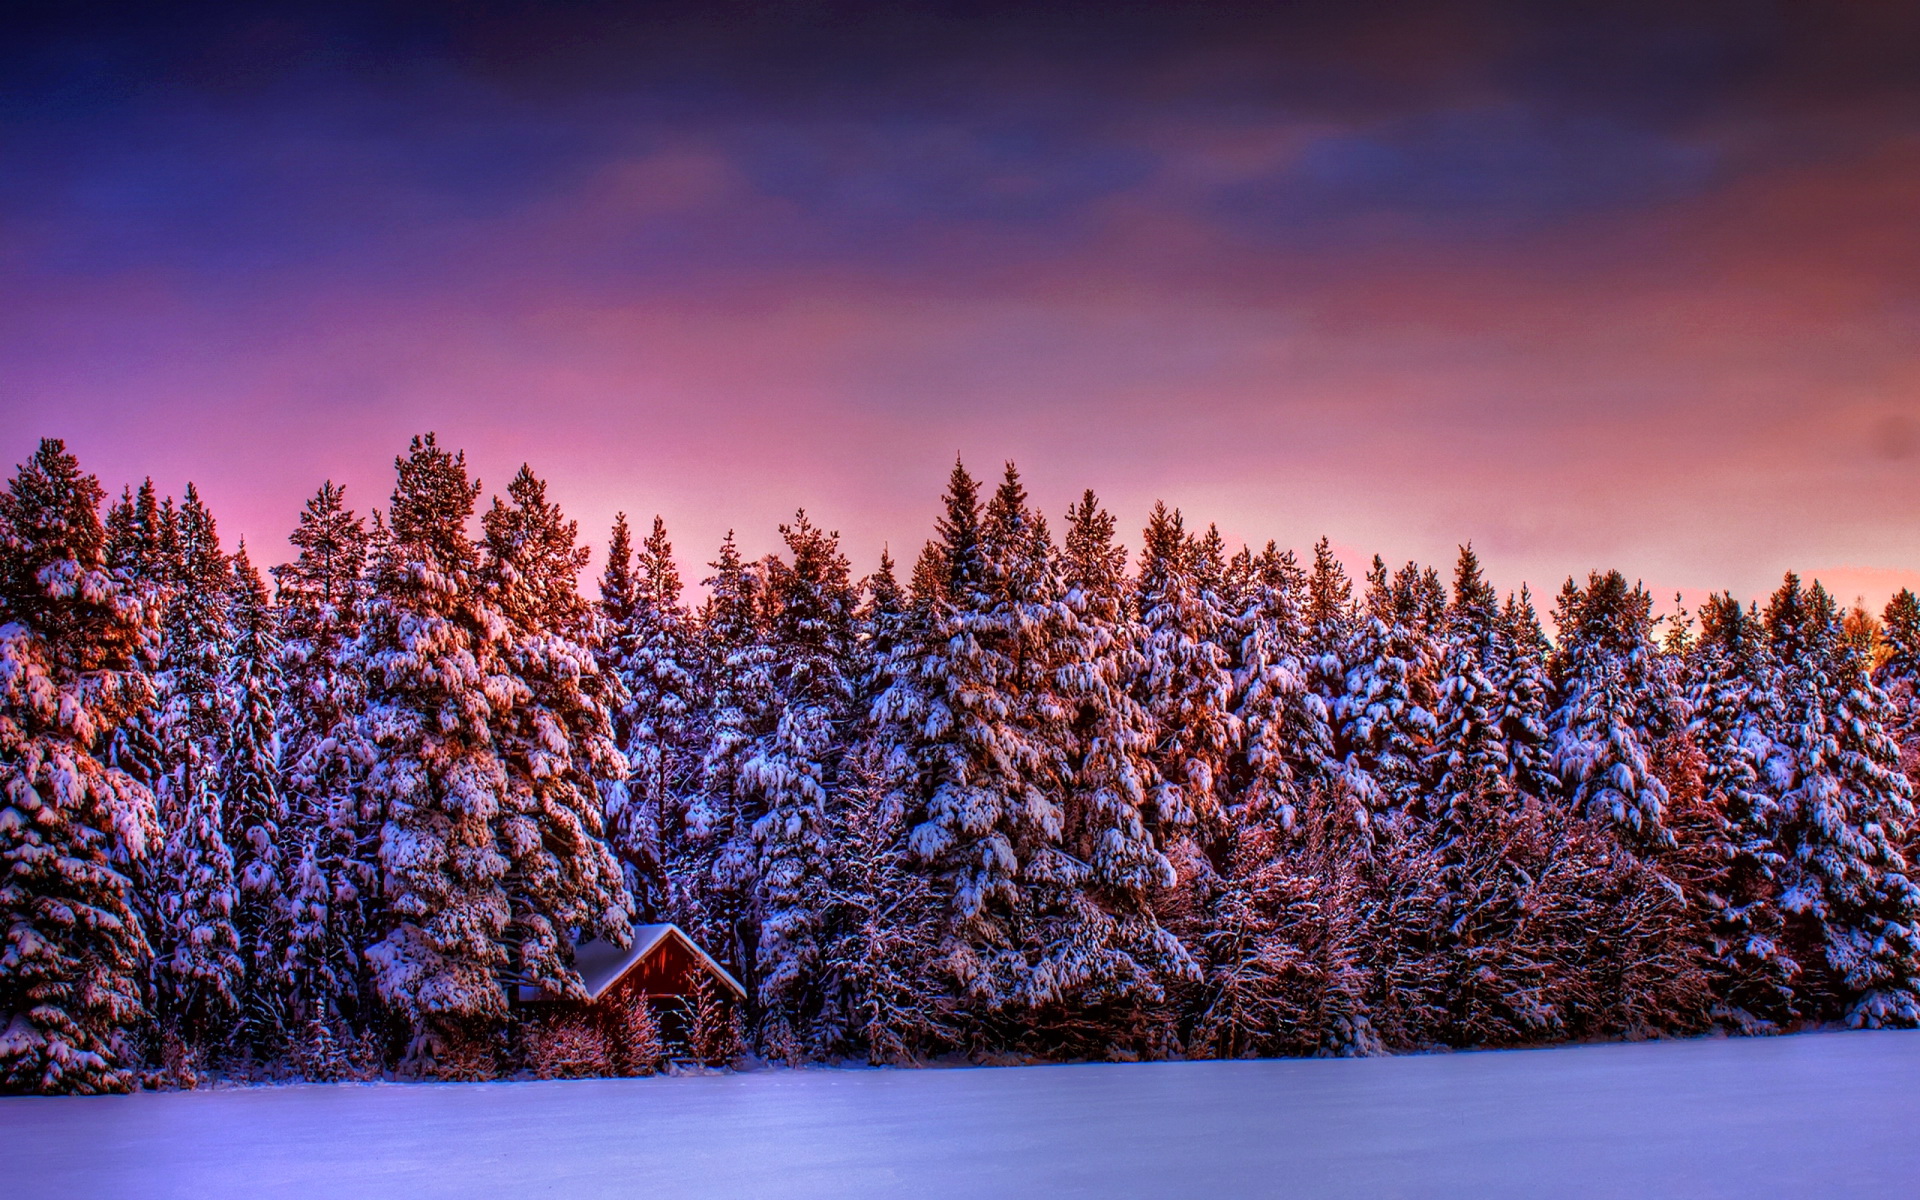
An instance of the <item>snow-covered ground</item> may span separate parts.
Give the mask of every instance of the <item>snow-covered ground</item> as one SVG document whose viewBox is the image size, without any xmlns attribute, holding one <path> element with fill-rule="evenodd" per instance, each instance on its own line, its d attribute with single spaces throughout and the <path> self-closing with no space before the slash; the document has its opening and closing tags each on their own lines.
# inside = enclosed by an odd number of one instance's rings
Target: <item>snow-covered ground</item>
<svg viewBox="0 0 1920 1200">
<path fill-rule="evenodd" d="M 0 1194 L 9 1197 L 539 1197 L 1204 1197 L 1733 1197 L 1912 1197 L 1920 1194 L 1920 1033 L 1836 1033 L 1776 1039 L 1691 1041 L 1404 1058 L 898 1071 L 824 1069 L 646 1080 L 468 1085 L 306 1086 L 104 1098 L 0 1100 Z"/>
</svg>

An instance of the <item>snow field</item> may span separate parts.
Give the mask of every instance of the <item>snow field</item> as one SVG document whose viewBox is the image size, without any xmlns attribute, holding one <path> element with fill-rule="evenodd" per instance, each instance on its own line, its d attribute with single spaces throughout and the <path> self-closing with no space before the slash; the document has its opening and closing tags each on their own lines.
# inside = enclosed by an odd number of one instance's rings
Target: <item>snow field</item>
<svg viewBox="0 0 1920 1200">
<path fill-rule="evenodd" d="M 0 1100 L 0 1197 L 403 1197 L 795 1197 L 1086 1197 L 1623 1198 L 1913 1197 L 1920 1187 L 1920 1032 L 1859 1032 L 1762 1039 L 1723 1039 L 1356 1060 L 1283 1060 L 913 1071 L 817 1069 L 684 1078 L 458 1085 L 308 1085 L 116 1097 Z"/>
</svg>

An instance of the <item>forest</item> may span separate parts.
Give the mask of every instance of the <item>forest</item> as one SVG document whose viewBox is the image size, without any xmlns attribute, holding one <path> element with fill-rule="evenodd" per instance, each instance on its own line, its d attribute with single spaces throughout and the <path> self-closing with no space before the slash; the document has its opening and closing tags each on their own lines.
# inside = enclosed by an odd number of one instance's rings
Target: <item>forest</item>
<svg viewBox="0 0 1920 1200">
<path fill-rule="evenodd" d="M 1877 616 L 1791 574 L 1761 603 L 1722 595 L 1658 618 L 1648 590 L 1609 570 L 1567 581 L 1544 616 L 1527 590 L 1497 593 L 1469 545 L 1450 569 L 1374 561 L 1356 580 L 1321 539 L 1304 558 L 1271 543 L 1230 552 L 1220 533 L 1156 505 L 1133 554 L 1091 491 L 1050 525 L 1009 465 L 997 484 L 954 465 L 935 530 L 911 567 L 857 576 L 837 537 L 799 513 L 779 530 L 785 552 L 750 562 L 727 537 L 692 602 L 663 522 L 614 524 L 593 596 L 582 589 L 589 549 L 528 468 L 485 506 L 463 456 L 425 434 L 398 456 L 392 496 L 362 514 L 329 482 L 296 515 L 288 561 L 263 575 L 190 485 L 177 500 L 146 482 L 112 497 L 58 440 L 44 440 L 0 496 L 0 1091 L 78 1093 L 192 1086 L 205 1079 L 478 1079 L 550 1073 L 558 1032 L 518 998 L 523 987 L 581 996 L 573 946 L 675 921 L 747 987 L 733 1048 L 771 1061 L 913 1063 L 1371 1054 L 1604 1039 L 1920 1024 L 1920 896 L 1906 870 L 1920 748 L 1920 600 L 1903 591 Z"/>
</svg>

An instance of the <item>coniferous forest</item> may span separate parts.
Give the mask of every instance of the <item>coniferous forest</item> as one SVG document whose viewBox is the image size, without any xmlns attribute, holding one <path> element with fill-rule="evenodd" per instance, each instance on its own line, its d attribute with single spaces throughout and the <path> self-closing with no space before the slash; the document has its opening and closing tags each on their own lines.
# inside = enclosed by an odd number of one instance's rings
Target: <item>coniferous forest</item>
<svg viewBox="0 0 1920 1200">
<path fill-rule="evenodd" d="M 1920 771 L 1920 600 L 1903 591 L 1877 618 L 1791 576 L 1758 605 L 1725 596 L 1657 620 L 1649 593 L 1612 571 L 1568 581 L 1545 614 L 1526 590 L 1501 596 L 1466 547 L 1449 569 L 1380 562 L 1354 580 L 1327 547 L 1227 551 L 1219 534 L 1156 506 L 1134 551 L 1091 492 L 1054 521 L 1033 507 L 1012 467 L 995 483 L 954 467 L 936 529 L 915 560 L 858 577 L 836 535 L 796 514 L 779 554 L 749 562 L 728 538 L 693 604 L 664 525 L 616 523 L 595 589 L 579 533 L 526 468 L 486 504 L 462 457 L 426 435 L 406 449 L 382 508 L 323 484 L 295 519 L 290 561 L 263 574 L 195 492 L 107 491 L 53 439 L 13 473 L 0 505 L 0 1089 L 90 1093 L 225 1079 L 488 1078 L 530 1071 L 642 1070 L 605 1030 L 548 1028 L 519 998 L 522 988 L 583 995 L 573 945 L 672 920 L 720 959 L 749 992 L 721 1051 L 796 1062 L 1348 1055 L 1702 1033 L 1920 1024 L 1920 892 L 1909 880 L 1913 771 Z"/>
</svg>

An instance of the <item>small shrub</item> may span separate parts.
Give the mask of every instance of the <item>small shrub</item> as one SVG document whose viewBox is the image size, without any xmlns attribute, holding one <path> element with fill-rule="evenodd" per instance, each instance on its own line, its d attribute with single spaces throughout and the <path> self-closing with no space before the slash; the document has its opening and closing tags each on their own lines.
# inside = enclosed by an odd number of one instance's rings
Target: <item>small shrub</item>
<svg viewBox="0 0 1920 1200">
<path fill-rule="evenodd" d="M 527 1047 L 527 1065 L 540 1079 L 569 1079 L 602 1077 L 614 1074 L 613 1063 L 606 1035 L 590 1014 L 576 1012 L 563 1012 L 550 1015 L 532 1026 L 529 1032 Z"/>
<path fill-rule="evenodd" d="M 739 1015 L 732 1006 L 721 1000 L 704 975 L 696 978 L 689 1005 L 692 1019 L 688 1035 L 689 1051 L 696 1060 L 711 1066 L 726 1065 L 740 1054 L 744 1043 L 743 1029 Z"/>
<path fill-rule="evenodd" d="M 648 998 L 644 994 L 626 996 L 610 1013 L 608 1038 L 614 1072 L 623 1076 L 643 1076 L 655 1074 L 663 1067 L 667 1057 L 667 1050 L 658 1019 Z"/>
</svg>

